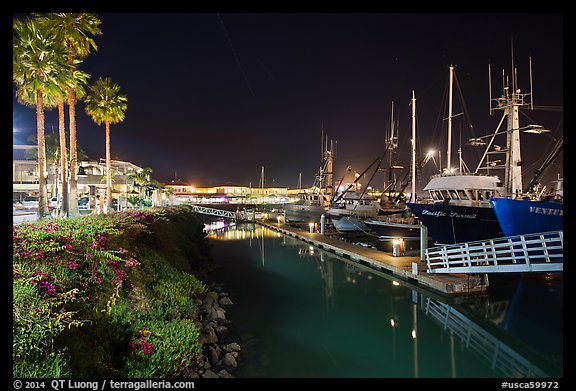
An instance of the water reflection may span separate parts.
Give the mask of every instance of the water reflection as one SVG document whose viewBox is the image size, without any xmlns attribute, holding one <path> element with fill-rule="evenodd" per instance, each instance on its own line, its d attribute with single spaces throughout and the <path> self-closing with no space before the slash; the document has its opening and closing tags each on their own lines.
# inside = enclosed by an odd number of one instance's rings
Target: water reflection
<svg viewBox="0 0 576 391">
<path fill-rule="evenodd" d="M 463 347 L 482 357 L 494 369 L 501 371 L 503 376 L 513 378 L 550 377 L 547 373 L 519 353 L 512 343 L 505 342 L 490 332 L 450 305 L 428 297 L 424 298 L 422 311 L 452 336 L 456 336 L 460 341 Z M 455 373 L 455 356 L 452 360 Z"/>
<path fill-rule="evenodd" d="M 446 298 L 380 271 L 374 270 L 261 226 L 250 224 L 214 233 L 209 237 L 216 241 L 246 243 L 249 250 L 245 258 L 239 259 L 242 249 L 233 246 L 224 253 L 223 260 L 232 253 L 237 258 L 231 266 L 229 282 L 231 289 L 237 284 L 236 316 L 235 321 L 248 330 L 251 338 L 245 353 L 254 356 L 239 367 L 239 377 L 274 377 L 278 376 L 333 377 L 507 377 L 514 378 L 562 376 L 561 290 L 547 289 L 547 296 L 523 279 L 491 296 Z M 529 291 L 538 295 L 555 315 L 546 329 L 541 322 L 531 321 L 530 338 L 526 338 L 525 311 L 542 314 L 543 309 L 525 300 Z M 237 283 L 240 270 L 244 279 L 253 272 L 250 282 Z M 559 302 L 560 311 L 549 302 Z"/>
</svg>

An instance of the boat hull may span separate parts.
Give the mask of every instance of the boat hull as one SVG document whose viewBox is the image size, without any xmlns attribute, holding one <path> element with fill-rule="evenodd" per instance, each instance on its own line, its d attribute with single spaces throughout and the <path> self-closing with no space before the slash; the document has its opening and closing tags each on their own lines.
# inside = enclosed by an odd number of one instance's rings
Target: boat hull
<svg viewBox="0 0 576 391">
<path fill-rule="evenodd" d="M 496 216 L 505 235 L 510 236 L 563 230 L 563 203 L 550 201 L 537 201 L 503 198 L 492 198 L 491 201 Z"/>
<path fill-rule="evenodd" d="M 407 205 L 428 229 L 428 233 L 435 243 L 440 244 L 450 244 L 497 238 L 503 236 L 503 232 L 492 207 L 478 207 L 454 205 L 441 203 L 431 204 L 408 203 Z"/>
<path fill-rule="evenodd" d="M 376 233 L 379 237 L 386 238 L 420 238 L 420 228 L 418 225 L 410 224 L 404 224 L 388 222 L 384 222 L 375 220 L 368 220 L 364 222 L 368 228 L 372 231 Z"/>
<path fill-rule="evenodd" d="M 288 223 L 319 223 L 322 214 L 325 214 L 325 209 L 321 206 L 300 205 L 296 204 L 284 204 L 285 221 Z"/>
<path fill-rule="evenodd" d="M 339 233 L 346 232 L 367 232 L 370 230 L 365 223 L 361 220 L 347 216 L 329 216 L 334 227 Z"/>
</svg>

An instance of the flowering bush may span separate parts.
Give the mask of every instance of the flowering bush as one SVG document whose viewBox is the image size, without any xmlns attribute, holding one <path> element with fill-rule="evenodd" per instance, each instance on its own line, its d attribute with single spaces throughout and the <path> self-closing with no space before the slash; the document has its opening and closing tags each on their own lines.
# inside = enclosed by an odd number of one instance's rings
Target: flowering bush
<svg viewBox="0 0 576 391">
<path fill-rule="evenodd" d="M 149 228 L 156 224 L 171 224 L 165 213 L 176 215 L 187 211 L 173 207 L 159 209 L 131 210 L 106 214 L 13 225 L 13 377 L 61 377 L 74 374 L 75 361 L 69 358 L 77 354 L 92 354 L 109 355 L 106 349 L 86 349 L 91 344 L 121 344 L 138 343 L 138 350 L 146 357 L 157 353 L 149 339 L 149 329 L 143 326 L 135 332 L 132 341 L 115 340 L 111 331 L 115 326 L 111 322 L 109 315 L 122 295 L 129 296 L 130 289 L 124 290 L 126 282 L 140 284 L 133 278 L 153 282 L 141 273 L 133 274 L 146 262 L 141 256 L 146 240 L 152 232 Z M 190 289 L 176 292 L 189 294 L 206 288 L 192 276 L 188 275 Z M 127 307 L 125 313 L 129 318 L 134 310 Z M 90 342 L 83 342 L 82 337 L 91 334 Z M 106 373 L 95 370 L 96 375 Z"/>
</svg>

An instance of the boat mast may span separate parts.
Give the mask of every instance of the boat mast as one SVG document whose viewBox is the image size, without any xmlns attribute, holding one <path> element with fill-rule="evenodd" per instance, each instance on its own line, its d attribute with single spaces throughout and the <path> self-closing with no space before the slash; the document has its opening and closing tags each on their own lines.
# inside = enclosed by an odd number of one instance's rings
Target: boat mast
<svg viewBox="0 0 576 391">
<path fill-rule="evenodd" d="M 514 64 L 513 49 L 512 52 L 512 82 L 511 89 L 508 84 L 504 89 L 503 96 L 498 99 L 498 104 L 497 109 L 501 109 L 507 117 L 507 135 L 506 162 L 504 180 L 504 187 L 507 195 L 520 196 L 523 190 L 522 181 L 522 167 L 520 138 L 519 115 L 519 111 L 520 107 L 529 105 L 524 100 L 530 94 L 523 94 L 520 89 L 517 89 L 516 76 L 517 71 Z"/>
<path fill-rule="evenodd" d="M 330 150 L 326 149 L 325 153 L 326 165 L 325 174 L 326 182 L 326 189 L 325 193 L 328 199 L 332 199 L 333 189 L 333 151 L 334 147 L 332 139 L 331 141 L 331 146 Z"/>
<path fill-rule="evenodd" d="M 411 197 L 410 202 L 416 202 L 416 100 L 414 90 L 412 92 L 412 153 L 412 186 Z"/>
<path fill-rule="evenodd" d="M 452 128 L 452 110 L 453 88 L 453 78 L 454 66 L 450 64 L 450 74 L 449 81 L 450 79 L 449 94 L 448 120 L 448 134 L 447 157 L 447 170 L 450 171 L 451 169 L 451 150 Z"/>
</svg>

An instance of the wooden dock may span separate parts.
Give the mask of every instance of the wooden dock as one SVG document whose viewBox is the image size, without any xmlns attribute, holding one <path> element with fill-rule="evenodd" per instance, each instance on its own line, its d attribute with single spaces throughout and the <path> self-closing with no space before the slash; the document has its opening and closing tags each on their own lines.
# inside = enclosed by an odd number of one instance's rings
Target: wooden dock
<svg viewBox="0 0 576 391">
<path fill-rule="evenodd" d="M 269 221 L 257 221 L 257 223 L 276 231 L 303 241 L 321 249 L 335 254 L 351 261 L 394 276 L 446 296 L 476 294 L 485 294 L 487 287 L 482 279 L 475 275 L 465 274 L 427 274 L 427 266 L 420 256 L 394 256 L 388 253 L 372 248 L 356 245 L 329 237 L 319 233 L 310 233 L 294 227 Z"/>
</svg>

